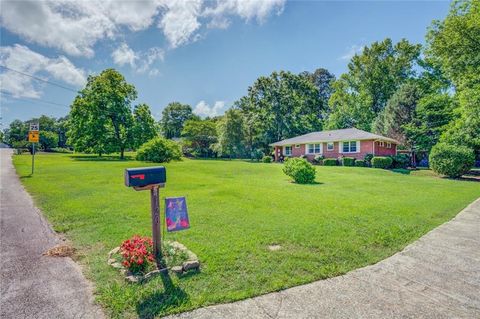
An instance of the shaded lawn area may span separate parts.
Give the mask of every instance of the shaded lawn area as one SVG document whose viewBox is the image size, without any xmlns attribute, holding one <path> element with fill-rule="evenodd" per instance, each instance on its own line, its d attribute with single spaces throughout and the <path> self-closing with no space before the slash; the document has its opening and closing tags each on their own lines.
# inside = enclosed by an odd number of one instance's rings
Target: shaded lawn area
<svg viewBox="0 0 480 319">
<path fill-rule="evenodd" d="M 202 265 L 201 272 L 182 276 L 158 277 L 143 285 L 125 283 L 121 275 L 106 264 L 107 252 L 134 234 L 151 235 L 149 191 L 137 192 L 124 186 L 123 173 L 125 168 L 152 165 L 134 161 L 111 161 L 67 154 L 46 154 L 36 156 L 35 177 L 21 179 L 57 232 L 65 232 L 79 252 L 78 259 L 85 267 L 86 275 L 96 283 L 97 299 L 113 318 L 138 317 L 146 318 L 180 312 L 207 305 L 237 300 L 345 273 L 351 270 L 377 262 L 395 253 L 436 226 L 447 221 L 480 195 L 479 182 L 458 181 L 411 174 L 407 175 L 379 169 L 348 167 L 317 167 L 317 185 L 299 185 L 291 183 L 282 172 L 282 165 L 234 161 L 186 160 L 167 164 L 167 187 L 161 190 L 161 196 L 186 196 L 190 215 L 191 230 L 166 234 L 166 239 L 178 240 L 198 255 Z M 14 156 L 14 162 L 20 176 L 29 176 L 31 158 L 27 155 Z M 267 250 L 270 244 L 280 244 L 282 249 L 275 251 Z"/>
</svg>

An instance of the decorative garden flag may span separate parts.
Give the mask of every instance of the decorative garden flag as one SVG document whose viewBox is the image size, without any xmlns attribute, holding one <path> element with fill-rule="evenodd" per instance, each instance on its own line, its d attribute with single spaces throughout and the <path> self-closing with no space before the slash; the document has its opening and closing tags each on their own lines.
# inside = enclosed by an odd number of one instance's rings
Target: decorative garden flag
<svg viewBox="0 0 480 319">
<path fill-rule="evenodd" d="M 166 212 L 165 215 L 166 219 L 167 231 L 171 232 L 172 231 L 176 231 L 186 229 L 190 227 L 185 197 L 176 197 L 172 198 L 165 198 L 165 208 Z"/>
</svg>

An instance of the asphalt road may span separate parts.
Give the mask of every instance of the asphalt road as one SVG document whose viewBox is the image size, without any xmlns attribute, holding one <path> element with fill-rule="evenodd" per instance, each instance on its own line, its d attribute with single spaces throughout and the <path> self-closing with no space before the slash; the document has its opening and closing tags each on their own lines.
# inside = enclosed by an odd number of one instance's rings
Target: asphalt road
<svg viewBox="0 0 480 319">
<path fill-rule="evenodd" d="M 47 250 L 62 242 L 60 238 L 55 234 L 40 212 L 34 205 L 31 198 L 21 185 L 11 162 L 12 150 L 3 148 L 0 151 L 0 217 L 1 221 L 0 238 L 0 319 L 13 318 L 17 319 L 24 318 L 104 318 L 102 310 L 93 303 L 92 288 L 89 282 L 83 277 L 80 267 L 70 258 L 49 257 L 41 255 Z"/>
</svg>

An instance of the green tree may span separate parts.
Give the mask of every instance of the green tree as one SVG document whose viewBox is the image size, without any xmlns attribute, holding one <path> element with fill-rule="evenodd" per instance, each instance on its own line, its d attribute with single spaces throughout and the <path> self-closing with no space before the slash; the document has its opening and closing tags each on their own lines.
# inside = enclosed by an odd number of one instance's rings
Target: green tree
<svg viewBox="0 0 480 319">
<path fill-rule="evenodd" d="M 56 123 L 55 127 L 58 135 L 58 147 L 65 148 L 68 146 L 67 143 L 68 120 L 68 116 L 64 116 L 66 117 L 59 118 Z"/>
<path fill-rule="evenodd" d="M 427 35 L 427 47 L 426 56 L 437 65 L 454 85 L 458 102 L 458 107 L 454 113 L 454 121 L 449 126 L 448 130 L 442 135 L 441 140 L 446 142 L 464 145 L 475 150 L 477 157 L 480 156 L 480 39 L 480 2 L 476 0 L 457 0 L 452 3 L 449 13 L 443 21 L 434 21 Z"/>
<path fill-rule="evenodd" d="M 41 149 L 45 151 L 49 151 L 53 148 L 57 147 L 58 145 L 59 138 L 57 133 L 53 131 L 47 131 L 41 130 L 39 133 L 39 145 Z"/>
<path fill-rule="evenodd" d="M 354 56 L 348 65 L 348 72 L 340 77 L 333 85 L 333 92 L 329 101 L 330 115 L 326 123 L 327 128 L 336 129 L 354 126 L 367 130 L 371 130 L 372 122 L 383 109 L 394 92 L 404 83 L 416 75 L 415 69 L 420 55 L 421 46 L 417 44 L 410 44 L 405 38 L 393 45 L 392 40 L 388 38 L 381 42 L 375 42 L 369 47 L 365 47 L 362 53 Z"/>
<path fill-rule="evenodd" d="M 26 123 L 22 121 L 17 119 L 17 120 L 12 121 L 9 126 L 5 131 L 5 134 L 4 141 L 10 145 L 12 145 L 16 142 L 22 142 L 27 141 L 29 127 Z"/>
<path fill-rule="evenodd" d="M 301 73 L 300 75 L 304 76 L 308 79 L 317 87 L 318 91 L 319 102 L 320 102 L 318 109 L 318 116 L 322 119 L 327 117 L 328 107 L 328 102 L 330 98 L 332 91 L 332 84 L 336 77 L 326 69 L 322 68 L 318 68 L 312 73 L 306 71 Z"/>
<path fill-rule="evenodd" d="M 318 90 L 307 78 L 301 75 L 296 75 L 290 72 L 281 71 L 279 72 L 274 72 L 268 77 L 263 76 L 257 79 L 253 85 L 248 89 L 248 95 L 236 102 L 247 120 L 255 119 L 251 124 L 256 125 L 257 132 L 254 134 L 259 140 L 254 142 L 267 152 L 270 143 L 290 137 L 322 129 L 321 128 L 321 121 L 318 116 L 318 108 L 320 104 Z"/>
<path fill-rule="evenodd" d="M 244 139 L 244 122 L 242 114 L 240 110 L 232 108 L 227 111 L 226 112 L 222 119 L 217 122 L 217 127 L 218 141 L 215 145 L 214 150 L 221 156 L 234 157 L 241 157 L 245 154 Z"/>
<path fill-rule="evenodd" d="M 395 139 L 399 141 L 404 145 L 410 147 L 414 145 L 414 141 L 410 139 L 411 135 L 407 134 L 405 127 L 411 123 L 414 117 L 418 102 L 422 94 L 418 86 L 414 83 L 406 83 L 397 90 L 388 101 L 386 106 L 379 114 L 374 122 L 375 132 Z"/>
<path fill-rule="evenodd" d="M 200 118 L 193 113 L 191 106 L 186 104 L 182 104 L 178 102 L 173 102 L 168 104 L 162 112 L 162 118 L 160 121 L 160 128 L 163 135 L 167 138 L 176 138 L 180 137 L 184 124 L 188 120 L 199 120 Z"/>
<path fill-rule="evenodd" d="M 145 143 L 158 135 L 158 130 L 156 122 L 151 113 L 149 106 L 146 104 L 139 104 L 134 107 L 133 116 L 133 146 L 136 149 Z"/>
<path fill-rule="evenodd" d="M 407 138 L 414 141 L 416 148 L 420 151 L 430 152 L 431 148 L 438 142 L 443 132 L 445 132 L 449 124 L 453 117 L 453 111 L 455 104 L 454 100 L 448 93 L 433 93 L 424 96 L 418 100 L 416 111 L 411 122 L 403 126 Z"/>
<path fill-rule="evenodd" d="M 217 142 L 217 137 L 216 124 L 214 121 L 207 119 L 203 120 L 188 120 L 184 123 L 184 127 L 181 135 L 185 141 L 186 152 L 191 154 L 195 156 L 208 157 L 213 156 L 212 145 Z"/>
<path fill-rule="evenodd" d="M 70 113 L 69 128 L 69 142 L 79 151 L 102 153 L 120 152 L 120 158 L 124 159 L 124 153 L 125 149 L 133 144 L 133 136 L 132 132 L 133 122 L 133 118 L 131 108 L 131 102 L 138 96 L 134 86 L 126 82 L 125 78 L 117 71 L 113 69 L 107 69 L 95 76 L 89 76 L 86 86 L 75 99 Z"/>
</svg>

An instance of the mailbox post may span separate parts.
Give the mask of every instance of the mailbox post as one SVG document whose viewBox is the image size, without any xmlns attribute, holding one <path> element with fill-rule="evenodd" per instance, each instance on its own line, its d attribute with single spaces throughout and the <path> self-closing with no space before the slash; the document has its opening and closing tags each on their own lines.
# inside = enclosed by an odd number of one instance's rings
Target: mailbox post
<svg viewBox="0 0 480 319">
<path fill-rule="evenodd" d="M 166 172 L 165 167 L 161 166 L 159 167 L 151 167 L 127 169 L 125 171 L 125 185 L 128 187 L 133 187 L 136 191 L 145 190 L 150 190 L 151 200 L 152 237 L 153 240 L 154 254 L 158 262 L 161 255 L 161 237 L 160 212 L 159 189 L 165 186 L 166 178 Z"/>
</svg>

